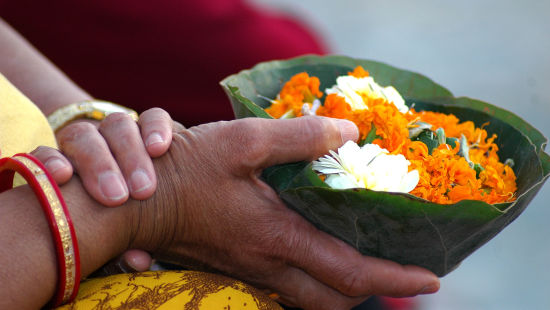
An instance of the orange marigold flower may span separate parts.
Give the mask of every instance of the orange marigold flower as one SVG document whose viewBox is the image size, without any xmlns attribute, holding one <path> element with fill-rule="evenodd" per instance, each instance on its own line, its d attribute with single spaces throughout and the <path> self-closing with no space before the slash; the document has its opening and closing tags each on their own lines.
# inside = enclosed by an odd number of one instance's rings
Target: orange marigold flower
<svg viewBox="0 0 550 310">
<path fill-rule="evenodd" d="M 276 101 L 270 106 L 264 110 L 274 118 L 280 118 L 290 109 L 287 104 L 281 101 Z"/>
<path fill-rule="evenodd" d="M 367 77 L 369 76 L 369 72 L 365 70 L 362 66 L 357 66 L 352 72 L 348 72 L 348 75 L 355 76 L 353 77 L 360 78 Z"/>
<path fill-rule="evenodd" d="M 376 135 L 380 137 L 380 139 L 376 139 L 373 143 L 377 144 L 391 152 L 396 151 L 408 138 L 409 133 L 407 127 L 408 121 L 398 109 L 392 104 L 377 102 L 369 106 L 369 111 L 371 111 L 374 116 L 372 121 L 376 129 Z"/>
<path fill-rule="evenodd" d="M 360 94 L 367 108 L 353 110 L 343 97 L 334 93 L 327 96 L 323 105 L 317 111 L 317 115 L 351 120 L 358 126 L 361 140 L 365 139 L 375 126 L 376 139 L 372 142 L 394 154 L 402 154 L 410 163 L 409 169 L 419 171 L 419 181 L 415 189 L 409 193 L 419 197 L 439 204 L 450 204 L 466 199 L 481 200 L 491 204 L 512 201 L 517 190 L 516 177 L 511 167 L 500 162 L 495 134 L 490 136 L 484 128 L 487 124 L 477 127 L 470 121 L 461 122 L 455 115 L 428 111 L 416 111 L 410 108 L 408 113 L 403 113 L 393 104 L 382 98 Z M 323 96 L 319 89 L 319 80 L 304 73 L 299 73 L 286 83 L 274 104 L 266 110 L 272 115 L 282 115 L 292 110 L 296 116 L 300 116 L 303 103 Z M 409 140 L 409 127 L 417 121 L 432 124 L 431 130 L 443 129 L 447 137 L 459 138 L 464 135 L 469 146 L 468 161 L 459 154 L 460 144 L 453 145 L 442 144 L 432 150 L 431 156 L 424 142 Z M 358 78 L 369 76 L 368 72 L 360 66 L 348 74 Z M 476 164 L 477 170 L 472 168 Z"/>
<path fill-rule="evenodd" d="M 347 118 L 351 110 L 349 105 L 344 98 L 339 96 L 335 94 L 329 94 L 326 98 L 323 106 L 320 107 L 317 111 L 318 115 L 330 117 L 335 118 L 343 119 Z"/>
<path fill-rule="evenodd" d="M 279 118 L 288 112 L 292 110 L 295 116 L 302 116 L 301 110 L 304 103 L 312 103 L 317 98 L 321 98 L 323 94 L 319 89 L 320 85 L 320 80 L 316 77 L 310 77 L 307 73 L 303 72 L 293 76 L 288 82 L 284 84 L 283 88 L 274 103 L 269 108 L 265 109 L 272 117 Z"/>
</svg>

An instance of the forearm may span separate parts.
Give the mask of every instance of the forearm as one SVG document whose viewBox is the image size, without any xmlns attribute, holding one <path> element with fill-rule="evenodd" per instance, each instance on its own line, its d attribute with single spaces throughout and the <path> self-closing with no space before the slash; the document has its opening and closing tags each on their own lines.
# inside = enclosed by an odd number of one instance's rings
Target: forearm
<svg viewBox="0 0 550 310">
<path fill-rule="evenodd" d="M 57 109 L 68 104 L 83 100 L 89 99 L 92 97 L 75 84 L 19 34 L 0 18 L 0 72 L 4 75 L 39 107 L 45 115 L 48 115 Z"/>
<path fill-rule="evenodd" d="M 45 217 L 36 198 L 28 186 L 22 186 L 0 194 L 0 267 L 0 309 L 37 309 L 46 303 L 56 291 L 57 269 L 53 240 Z M 77 178 L 73 178 L 69 183 L 61 188 L 74 224 L 80 249 L 82 277 L 85 277 L 127 248 L 135 225 L 133 214 L 137 206 L 133 202 L 118 208 L 106 208 L 93 201 L 85 192 Z"/>
</svg>

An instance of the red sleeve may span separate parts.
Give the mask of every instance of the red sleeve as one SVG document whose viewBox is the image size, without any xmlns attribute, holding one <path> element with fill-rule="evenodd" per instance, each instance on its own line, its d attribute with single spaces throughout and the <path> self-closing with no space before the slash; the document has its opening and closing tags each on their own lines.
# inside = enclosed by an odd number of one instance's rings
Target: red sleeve
<svg viewBox="0 0 550 310">
<path fill-rule="evenodd" d="M 206 1 L 160 0 L 155 1 L 135 0 L 112 1 L 108 0 L 83 1 L 63 0 L 38 1 L 30 0 L 2 0 L 0 10 L 2 17 L 22 34 L 80 85 L 96 97 L 114 101 L 140 111 L 157 105 L 169 111 L 173 117 L 188 126 L 204 122 L 233 118 L 230 104 L 217 83 L 226 76 L 250 67 L 258 62 L 273 59 L 282 59 L 308 53 L 322 54 L 327 50 L 317 37 L 299 21 L 255 9 L 241 0 L 214 0 Z"/>
</svg>

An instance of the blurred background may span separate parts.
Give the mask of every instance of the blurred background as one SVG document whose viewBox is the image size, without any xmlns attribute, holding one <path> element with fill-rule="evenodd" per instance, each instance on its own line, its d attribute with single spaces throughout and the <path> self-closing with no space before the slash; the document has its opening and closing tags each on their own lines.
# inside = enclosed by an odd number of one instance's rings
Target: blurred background
<svg viewBox="0 0 550 310">
<path fill-rule="evenodd" d="M 422 73 L 446 87 L 456 96 L 466 96 L 486 101 L 512 111 L 532 124 L 546 136 L 550 136 L 550 1 L 471 0 L 453 1 L 420 0 L 414 1 L 349 0 L 331 1 L 307 0 L 298 1 L 292 0 L 250 0 L 258 5 L 283 11 L 304 21 L 316 30 L 334 53 L 385 62 L 397 67 Z M 550 309 L 550 185 L 546 184 L 523 214 L 496 237 L 464 261 L 458 269 L 441 279 L 441 291 L 435 295 L 418 297 L 419 309 L 472 310 Z"/>
</svg>

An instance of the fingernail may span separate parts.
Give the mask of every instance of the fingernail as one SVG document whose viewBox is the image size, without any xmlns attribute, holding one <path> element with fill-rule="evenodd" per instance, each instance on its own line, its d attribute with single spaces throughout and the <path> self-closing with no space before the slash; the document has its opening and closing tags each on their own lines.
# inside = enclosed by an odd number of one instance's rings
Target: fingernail
<svg viewBox="0 0 550 310">
<path fill-rule="evenodd" d="M 52 174 L 59 170 L 64 168 L 67 166 L 65 162 L 57 158 L 52 158 L 54 159 L 49 159 L 45 164 L 46 167 L 48 171 Z"/>
<path fill-rule="evenodd" d="M 358 137 L 359 139 L 359 134 L 357 126 L 352 122 L 347 120 L 341 119 L 336 119 L 337 124 L 340 130 L 342 141 L 343 142 L 349 141 L 349 140 L 353 141 L 357 141 Z"/>
<path fill-rule="evenodd" d="M 137 269 L 132 266 L 129 262 L 121 258 L 116 264 L 116 268 L 120 269 L 118 270 L 120 271 L 115 273 L 132 273 L 137 271 Z"/>
<path fill-rule="evenodd" d="M 130 188 L 131 192 L 136 193 L 147 189 L 151 187 L 152 183 L 149 177 L 146 172 L 142 169 L 137 169 L 137 170 L 133 172 L 130 178 Z"/>
<path fill-rule="evenodd" d="M 147 137 L 146 142 L 146 146 L 148 146 L 159 143 L 164 143 L 164 140 L 160 134 L 156 132 L 153 132 Z"/>
<path fill-rule="evenodd" d="M 420 290 L 419 294 L 431 294 L 437 292 L 439 289 L 439 285 L 433 284 L 431 284 L 426 286 Z"/>
<path fill-rule="evenodd" d="M 116 173 L 112 171 L 107 171 L 100 174 L 98 178 L 99 186 L 102 193 L 107 199 L 112 200 L 119 200 L 123 198 L 128 195 L 127 189 L 122 180 L 120 176 Z"/>
</svg>

